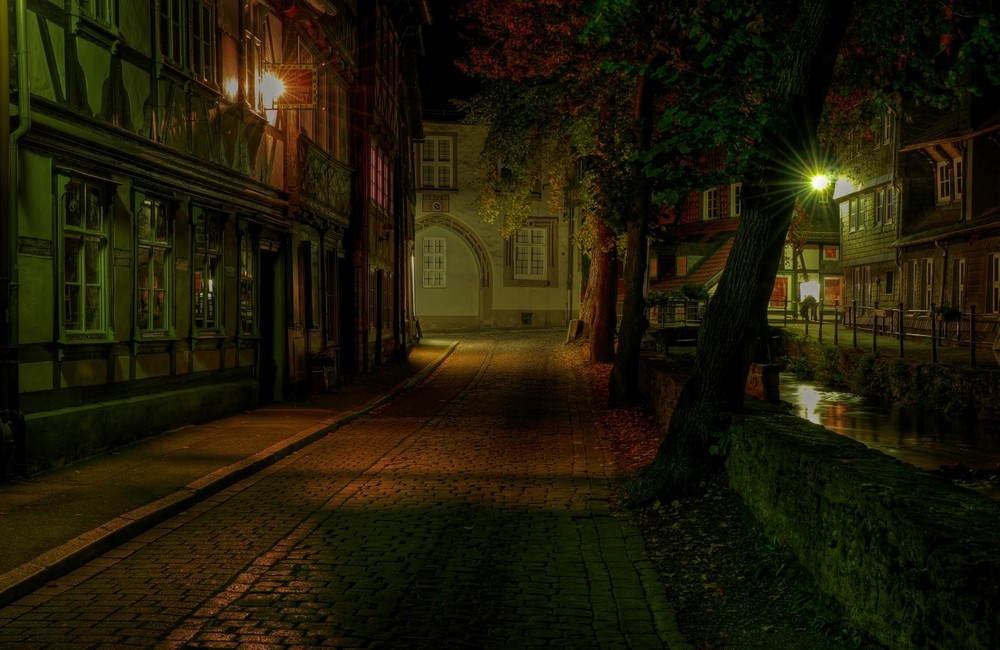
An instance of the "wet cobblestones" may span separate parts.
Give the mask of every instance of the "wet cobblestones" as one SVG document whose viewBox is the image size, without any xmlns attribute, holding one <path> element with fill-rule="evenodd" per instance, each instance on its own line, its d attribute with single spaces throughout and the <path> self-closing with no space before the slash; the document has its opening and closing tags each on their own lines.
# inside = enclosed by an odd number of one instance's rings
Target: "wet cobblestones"
<svg viewBox="0 0 1000 650">
<path fill-rule="evenodd" d="M 607 504 L 610 464 L 590 414 L 587 389 L 578 371 L 562 360 L 560 333 L 494 333 L 468 338 L 432 378 L 382 408 L 140 536 L 51 585 L 0 610 L 0 647 L 85 647 L 236 648 L 316 646 L 352 648 L 680 648 L 670 609 L 645 554 L 639 533 L 612 515 Z"/>
</svg>

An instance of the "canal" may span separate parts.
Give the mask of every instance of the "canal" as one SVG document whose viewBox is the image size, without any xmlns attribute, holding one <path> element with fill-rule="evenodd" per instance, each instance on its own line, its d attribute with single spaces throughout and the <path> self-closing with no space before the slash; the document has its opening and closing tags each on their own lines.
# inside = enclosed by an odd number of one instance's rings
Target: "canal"
<svg viewBox="0 0 1000 650">
<path fill-rule="evenodd" d="M 800 380 L 786 371 L 780 377 L 780 398 L 793 405 L 793 410 L 798 416 L 821 425 L 834 432 L 854 439 L 923 470 L 941 471 L 942 466 L 952 467 L 958 464 L 991 475 L 957 482 L 987 493 L 996 498 L 1000 495 L 1000 483 L 996 479 L 1000 456 L 1000 436 L 995 432 L 987 433 L 975 423 L 947 417 L 937 411 L 883 403 L 848 393 L 831 390 L 818 383 Z M 955 476 L 965 472 L 948 472 Z"/>
</svg>

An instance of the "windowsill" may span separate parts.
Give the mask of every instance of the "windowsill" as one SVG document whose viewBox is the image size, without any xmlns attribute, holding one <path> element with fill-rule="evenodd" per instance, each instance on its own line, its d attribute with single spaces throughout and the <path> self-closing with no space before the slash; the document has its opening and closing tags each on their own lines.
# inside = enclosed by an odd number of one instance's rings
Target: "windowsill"
<svg viewBox="0 0 1000 650">
<path fill-rule="evenodd" d="M 73 12 L 71 19 L 71 31 L 75 34 L 81 34 L 88 37 L 93 40 L 106 46 L 114 53 L 121 41 L 121 35 L 117 28 L 110 24 L 101 22 L 84 14 Z"/>
</svg>

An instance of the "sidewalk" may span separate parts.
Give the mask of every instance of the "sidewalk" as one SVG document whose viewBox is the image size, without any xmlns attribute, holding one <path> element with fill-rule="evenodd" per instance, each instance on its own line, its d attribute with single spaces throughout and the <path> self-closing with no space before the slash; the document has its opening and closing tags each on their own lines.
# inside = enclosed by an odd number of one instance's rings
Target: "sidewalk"
<svg viewBox="0 0 1000 650">
<path fill-rule="evenodd" d="M 329 393 L 314 395 L 301 400 L 276 404 L 209 422 L 180 428 L 60 469 L 50 470 L 29 479 L 0 483 L 0 608 L 111 549 L 139 533 L 303 447 L 369 411 L 431 374 L 457 346 L 455 341 L 426 338 L 413 348 L 406 362 L 394 364 L 353 380 Z"/>
</svg>

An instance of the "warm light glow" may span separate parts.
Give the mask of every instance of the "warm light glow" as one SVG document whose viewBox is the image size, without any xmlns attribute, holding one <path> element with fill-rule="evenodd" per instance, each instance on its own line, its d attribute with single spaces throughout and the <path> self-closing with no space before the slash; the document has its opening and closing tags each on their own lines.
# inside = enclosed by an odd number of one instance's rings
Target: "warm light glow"
<svg viewBox="0 0 1000 650">
<path fill-rule="evenodd" d="M 227 78 L 224 83 L 224 92 L 227 98 L 231 101 L 235 101 L 238 94 L 238 80 L 235 78 Z"/>
<path fill-rule="evenodd" d="M 821 424 L 820 416 L 817 412 L 817 408 L 821 395 L 815 388 L 805 385 L 799 385 L 797 389 L 800 404 L 804 407 L 804 417 L 812 423 Z"/>
<path fill-rule="evenodd" d="M 824 190 L 830 185 L 830 180 L 828 176 L 824 174 L 817 174 L 811 179 L 811 183 L 812 187 L 816 190 Z"/>
<path fill-rule="evenodd" d="M 276 100 L 281 97 L 285 90 L 284 82 L 271 72 L 266 72 L 263 76 L 260 83 L 260 90 L 265 108 L 271 108 Z"/>
<path fill-rule="evenodd" d="M 818 282 L 812 281 L 798 283 L 799 288 L 800 300 L 810 296 L 819 302 L 820 298 L 820 286 Z"/>
<path fill-rule="evenodd" d="M 858 189 L 851 181 L 845 178 L 838 178 L 836 179 L 833 199 L 835 200 L 847 195 L 855 193 Z"/>
</svg>

